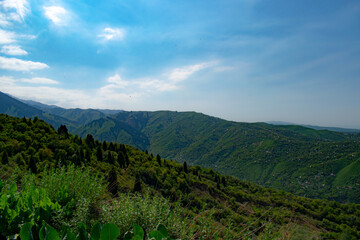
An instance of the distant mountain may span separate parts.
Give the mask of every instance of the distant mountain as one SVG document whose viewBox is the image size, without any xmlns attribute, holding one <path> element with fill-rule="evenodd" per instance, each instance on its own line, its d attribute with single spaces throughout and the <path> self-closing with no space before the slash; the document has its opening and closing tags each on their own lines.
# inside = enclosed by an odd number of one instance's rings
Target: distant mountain
<svg viewBox="0 0 360 240">
<path fill-rule="evenodd" d="M 105 119 L 98 119 L 76 130 L 75 133 L 83 137 L 90 133 L 97 139 L 132 144 L 142 149 L 146 149 L 155 154 L 181 162 L 186 161 L 193 165 L 199 165 L 212 168 L 226 174 L 258 183 L 264 186 L 289 191 L 300 195 L 318 198 L 325 198 L 343 201 L 359 202 L 360 188 L 360 171 L 355 171 L 360 165 L 360 135 L 355 133 L 342 133 L 325 130 L 316 130 L 300 126 L 277 126 L 264 123 L 241 123 L 228 121 L 193 112 L 178 112 L 160 111 L 158 112 L 123 112 Z"/>
<path fill-rule="evenodd" d="M 337 127 L 330 127 L 318 126 L 302 124 L 297 124 L 288 122 L 276 121 L 269 121 L 265 123 L 276 125 L 298 125 L 317 130 L 327 130 L 336 132 L 349 133 L 360 133 L 360 129 L 341 128 Z"/>
<path fill-rule="evenodd" d="M 59 116 L 55 116 L 51 114 L 45 112 L 39 109 L 24 103 L 4 93 L 0 92 L 0 113 L 2 113 L 17 117 L 23 117 L 32 118 L 37 117 L 44 120 L 52 125 L 56 128 L 63 124 L 67 125 L 71 129 L 75 129 L 75 123 L 68 119 L 63 118 Z"/>
<path fill-rule="evenodd" d="M 34 101 L 30 100 L 23 100 L 19 99 L 19 101 L 21 101 L 29 105 L 39 109 L 43 111 L 44 112 L 64 118 L 69 120 L 75 123 L 78 127 L 82 125 L 98 119 L 103 118 L 109 115 L 117 114 L 118 113 L 123 111 L 121 110 L 99 109 L 82 109 L 78 108 L 74 109 L 67 109 L 59 107 L 55 105 L 49 105 Z"/>
<path fill-rule="evenodd" d="M 16 98 L 18 100 L 26 104 L 34 107 L 40 109 L 45 109 L 58 108 L 58 106 L 54 105 L 49 105 L 41 103 L 36 101 L 30 100 L 24 100 Z"/>
</svg>

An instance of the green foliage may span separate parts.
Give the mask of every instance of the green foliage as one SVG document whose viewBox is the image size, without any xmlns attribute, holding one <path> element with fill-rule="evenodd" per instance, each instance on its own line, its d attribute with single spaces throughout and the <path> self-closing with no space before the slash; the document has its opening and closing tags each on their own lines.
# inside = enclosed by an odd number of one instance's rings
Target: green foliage
<svg viewBox="0 0 360 240">
<path fill-rule="evenodd" d="M 24 222 L 28 222 L 38 230 L 43 221 L 49 222 L 53 214 L 60 209 L 60 204 L 51 201 L 44 189 L 39 189 L 34 186 L 27 187 L 18 192 L 16 184 L 14 183 L 8 188 L 3 188 L 0 197 L 0 225 L 2 230 L 0 234 L 3 237 L 13 235 L 20 232 L 19 226 Z M 24 229 L 29 229 L 31 225 L 26 225 Z"/>
<path fill-rule="evenodd" d="M 90 137 L 85 140 L 70 134 L 68 138 L 58 134 L 53 128 L 40 120 L 27 120 L 0 115 L 0 152 L 8 152 L 8 164 L 0 166 L 0 177 L 5 180 L 0 184 L 1 194 L 1 202 L 7 202 L 9 209 L 17 211 L 16 204 L 12 205 L 8 202 L 26 202 L 25 193 L 39 191 L 39 199 L 49 199 L 51 206 L 56 206 L 49 214 L 42 210 L 40 215 L 30 214 L 40 207 L 33 206 L 24 219 L 9 222 L 9 218 L 0 225 L 10 236 L 20 232 L 20 227 L 27 222 L 32 222 L 33 237 L 36 238 L 44 220 L 56 230 L 61 238 L 67 234 L 69 239 L 75 239 L 81 232 L 89 238 L 89 231 L 96 222 L 114 222 L 122 234 L 133 232 L 133 223 L 141 226 L 147 236 L 153 231 L 159 231 L 158 224 L 164 224 L 171 238 L 192 239 L 211 239 L 215 236 L 219 239 L 236 239 L 247 238 L 274 239 L 291 233 L 293 239 L 316 238 L 360 238 L 360 207 L 356 204 L 344 204 L 322 200 L 315 200 L 297 196 L 280 191 L 263 188 L 257 185 L 228 176 L 224 176 L 213 170 L 187 165 L 188 172 L 184 172 L 184 165 L 164 159 L 158 159 L 132 147 L 114 143 L 107 143 L 103 161 L 99 161 L 96 155 L 98 147 L 104 148 L 103 143 Z M 326 172 L 345 169 L 335 177 L 339 193 L 343 191 L 341 187 L 357 180 L 348 175 L 356 174 L 358 154 L 356 156 L 357 142 L 341 144 L 335 142 L 323 142 L 318 144 L 323 146 L 311 148 L 313 159 L 312 168 Z M 288 176 L 285 169 L 291 172 L 291 163 L 296 165 L 301 175 L 297 175 L 299 181 L 309 175 L 307 169 L 302 168 L 293 161 L 289 164 L 285 161 L 277 162 L 269 157 L 268 164 L 275 164 L 271 171 L 259 162 L 248 173 L 261 178 L 265 172 L 274 174 L 279 178 Z M 255 158 L 267 153 L 262 150 L 281 155 L 273 146 L 277 144 L 274 139 L 250 146 L 256 150 Z M 109 192 L 105 180 L 113 168 L 116 173 L 119 196 L 114 198 Z M 316 160 L 326 151 L 343 157 L 341 161 L 326 165 Z M 302 152 L 314 143 L 302 142 L 304 146 L 292 145 L 287 141 L 280 143 L 287 148 Z M 36 157 L 37 175 L 29 175 L 30 156 Z M 137 181 L 141 183 L 141 191 L 144 195 L 129 195 Z M 122 153 L 126 163 L 124 167 L 118 161 L 108 162 L 109 152 L 116 160 Z M 354 158 L 351 163 L 352 168 L 345 168 L 349 157 Z M 295 231 L 288 231 L 286 226 L 294 226 Z M 352 188 L 354 198 L 358 189 Z M 244 169 L 250 169 L 249 165 L 243 164 Z M 316 181 L 321 182 L 322 178 L 316 177 Z M 290 179 L 283 184 L 292 184 Z M 279 131 L 278 135 L 284 134 L 284 130 Z M 202 154 L 209 154 L 207 148 Z M 145 121 L 139 125 L 146 126 Z M 246 129 L 248 135 L 251 129 Z M 307 188 L 312 188 L 308 183 Z"/>
<path fill-rule="evenodd" d="M 157 163 L 161 166 L 160 155 L 183 163 L 185 159 L 188 164 L 212 168 L 222 173 L 255 182 L 263 186 L 288 191 L 300 195 L 315 198 L 322 198 L 344 202 L 354 202 L 359 203 L 360 187 L 360 171 L 350 171 L 346 177 L 342 174 L 352 163 L 360 158 L 360 134 L 342 133 L 323 130 L 316 130 L 299 126 L 276 126 L 263 123 L 243 123 L 231 122 L 193 112 L 181 112 L 159 111 L 157 112 L 122 112 L 105 119 L 99 119 L 79 128 L 75 132 L 82 136 L 90 133 L 102 140 L 127 143 L 158 154 Z"/>
</svg>

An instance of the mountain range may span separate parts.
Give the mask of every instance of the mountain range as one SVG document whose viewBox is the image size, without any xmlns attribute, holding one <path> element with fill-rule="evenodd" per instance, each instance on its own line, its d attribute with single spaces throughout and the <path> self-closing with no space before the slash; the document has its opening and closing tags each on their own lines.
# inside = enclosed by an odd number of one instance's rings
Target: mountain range
<svg viewBox="0 0 360 240">
<path fill-rule="evenodd" d="M 19 101 L 5 94 L 0 94 L 0 112 L 19 117 L 32 117 L 37 116 L 52 124 L 56 128 L 62 124 L 66 125 L 71 132 L 84 138 L 89 134 L 102 141 L 109 141 L 128 144 L 161 156 L 181 162 L 187 161 L 189 165 L 198 165 L 211 168 L 222 173 L 251 181 L 266 187 L 288 191 L 298 195 L 316 198 L 324 198 L 341 202 L 360 202 L 360 134 L 355 132 L 337 132 L 326 130 L 319 130 L 297 125 L 275 125 L 264 123 L 240 123 L 221 119 L 194 112 L 180 112 L 166 111 L 148 112 L 144 111 L 138 112 L 102 110 L 90 109 L 67 109 L 30 102 Z"/>
</svg>

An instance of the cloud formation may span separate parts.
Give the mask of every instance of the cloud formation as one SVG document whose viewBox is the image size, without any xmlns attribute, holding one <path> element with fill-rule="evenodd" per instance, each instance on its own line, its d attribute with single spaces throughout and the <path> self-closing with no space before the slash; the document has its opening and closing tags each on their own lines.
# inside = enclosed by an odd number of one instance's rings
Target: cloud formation
<svg viewBox="0 0 360 240">
<path fill-rule="evenodd" d="M 206 63 L 197 64 L 175 69 L 170 72 L 168 79 L 174 82 L 179 82 L 184 80 L 188 78 L 188 77 L 196 72 L 205 68 L 207 68 L 213 65 L 215 63 L 210 62 L 206 62 Z"/>
<path fill-rule="evenodd" d="M 180 82 L 184 81 L 197 72 L 203 69 L 208 68 L 214 65 L 214 62 L 206 62 L 192 65 L 176 68 L 172 70 L 166 74 L 162 74 L 162 77 L 158 78 L 151 77 L 128 80 L 123 80 L 118 73 L 106 79 L 107 84 L 99 89 L 98 94 L 100 96 L 117 101 L 122 99 L 131 97 L 134 98 L 151 94 L 164 92 L 177 90 L 181 87 Z"/>
<path fill-rule="evenodd" d="M 0 26 L 5 26 L 10 25 L 12 21 L 19 22 L 23 22 L 26 16 L 30 11 L 29 7 L 29 3 L 25 0 L 2 0 L 4 1 L 0 2 L 0 6 L 3 11 L 4 12 L 0 12 Z"/>
<path fill-rule="evenodd" d="M 52 21 L 55 25 L 59 26 L 66 25 L 68 21 L 69 12 L 67 10 L 60 6 L 50 6 L 48 7 L 43 7 L 45 13 L 44 13 L 47 18 Z"/>
<path fill-rule="evenodd" d="M 16 42 L 16 34 L 12 32 L 7 31 L 0 29 L 0 44 L 7 44 L 11 43 Z"/>
<path fill-rule="evenodd" d="M 104 28 L 101 34 L 98 35 L 98 37 L 105 41 L 114 40 L 122 40 L 125 36 L 125 30 L 121 28 L 111 28 L 107 27 L 109 28 Z"/>
<path fill-rule="evenodd" d="M 29 54 L 24 50 L 20 48 L 22 47 L 15 45 L 6 45 L 1 48 L 1 53 L 3 53 L 9 55 L 25 55 Z"/>
<path fill-rule="evenodd" d="M 11 58 L 1 57 L 0 55 L 0 69 L 12 70 L 17 71 L 26 71 L 37 70 L 42 69 L 49 68 L 49 66 L 45 64 L 40 62 L 26 61 L 19 59 L 15 58 Z"/>
<path fill-rule="evenodd" d="M 22 82 L 34 84 L 42 84 L 46 85 L 51 84 L 49 85 L 59 84 L 59 82 L 52 79 L 39 77 L 35 77 L 33 78 L 29 78 L 31 79 L 25 78 L 19 80 Z"/>
</svg>

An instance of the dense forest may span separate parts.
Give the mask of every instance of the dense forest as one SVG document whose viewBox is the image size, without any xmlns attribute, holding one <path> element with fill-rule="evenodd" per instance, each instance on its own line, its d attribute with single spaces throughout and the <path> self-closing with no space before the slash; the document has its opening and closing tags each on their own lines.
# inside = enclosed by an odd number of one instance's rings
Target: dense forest
<svg viewBox="0 0 360 240">
<path fill-rule="evenodd" d="M 315 198 L 324 198 L 344 202 L 354 202 L 359 203 L 360 189 L 360 135 L 356 133 L 341 133 L 324 130 L 316 130 L 299 126 L 275 126 L 263 123 L 241 123 L 228 121 L 193 112 L 178 112 L 161 111 L 157 112 L 122 112 L 115 115 L 93 121 L 74 131 L 84 138 L 89 133 L 101 140 L 121 142 L 130 144 L 180 162 L 186 161 L 191 164 L 212 168 L 222 173 L 255 182 L 263 186 L 291 192 L 303 196 Z"/>
<path fill-rule="evenodd" d="M 305 198 L 281 191 L 264 188 L 258 185 L 232 177 L 223 175 L 213 170 L 190 164 L 186 161 L 179 163 L 156 156 L 128 145 L 98 140 L 89 134 L 83 138 L 70 134 L 65 125 L 59 126 L 57 130 L 42 120 L 35 118 L 16 118 L 0 114 L 0 130 L 1 182 L 0 187 L 1 237 L 22 233 L 32 234 L 36 240 L 42 234 L 58 232 L 60 236 L 80 236 L 96 233 L 100 229 L 115 229 L 121 239 L 136 239 L 137 234 L 143 230 L 143 237 L 157 239 L 154 235 L 164 234 L 164 238 L 201 239 L 360 239 L 360 204 L 343 204 L 333 201 Z"/>
<path fill-rule="evenodd" d="M 100 141 L 114 142 L 128 144 L 181 163 L 185 161 L 191 165 L 198 165 L 211 168 L 221 173 L 254 182 L 262 186 L 290 192 L 304 197 L 321 198 L 346 203 L 359 203 L 360 189 L 360 134 L 353 132 L 342 133 L 325 130 L 317 130 L 300 126 L 278 126 L 262 123 L 245 123 L 233 122 L 193 112 L 172 112 L 168 111 L 148 112 L 130 112 L 117 110 L 75 109 L 66 109 L 55 106 L 47 105 L 31 101 L 20 101 L 0 92 L 0 112 L 19 117 L 38 117 L 48 122 L 56 128 L 65 124 L 70 132 L 84 138 L 89 134 Z"/>
</svg>

